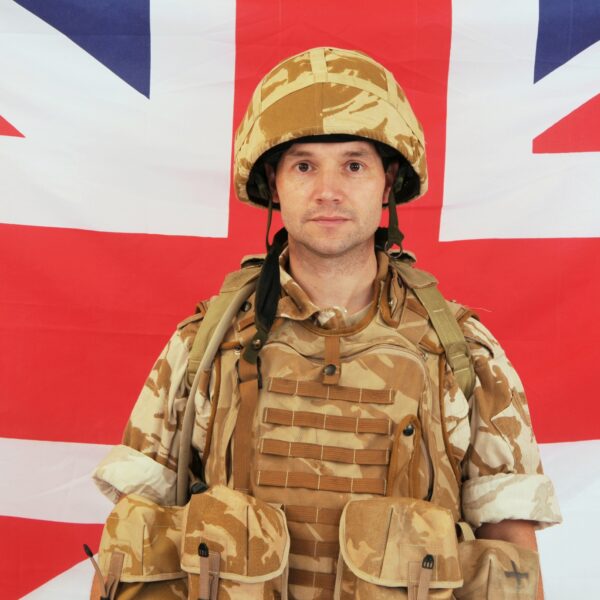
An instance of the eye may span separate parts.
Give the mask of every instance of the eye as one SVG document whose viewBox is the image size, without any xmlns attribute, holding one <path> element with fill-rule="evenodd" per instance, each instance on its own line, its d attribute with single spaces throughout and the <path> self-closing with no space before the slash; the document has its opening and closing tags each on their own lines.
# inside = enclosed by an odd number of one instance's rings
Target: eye
<svg viewBox="0 0 600 600">
<path fill-rule="evenodd" d="M 363 166 L 362 164 L 356 161 L 353 161 L 348 164 L 348 169 L 352 172 L 358 172 L 362 170 Z"/>
<path fill-rule="evenodd" d="M 308 172 L 310 168 L 310 165 L 306 162 L 299 162 L 298 164 L 297 162 L 296 169 L 299 171 L 303 173 Z"/>
</svg>

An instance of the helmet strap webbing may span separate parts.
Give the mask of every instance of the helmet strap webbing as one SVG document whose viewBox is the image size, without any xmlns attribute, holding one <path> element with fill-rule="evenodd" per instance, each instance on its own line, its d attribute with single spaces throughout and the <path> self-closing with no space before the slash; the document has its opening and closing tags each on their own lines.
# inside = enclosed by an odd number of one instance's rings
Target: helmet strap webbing
<svg viewBox="0 0 600 600">
<path fill-rule="evenodd" d="M 397 210 L 394 194 L 392 193 L 389 198 L 388 204 L 389 220 L 387 231 L 387 237 L 386 250 L 391 249 L 394 245 L 398 246 L 401 251 L 402 249 L 402 244 L 404 237 L 403 233 L 399 230 Z"/>
</svg>

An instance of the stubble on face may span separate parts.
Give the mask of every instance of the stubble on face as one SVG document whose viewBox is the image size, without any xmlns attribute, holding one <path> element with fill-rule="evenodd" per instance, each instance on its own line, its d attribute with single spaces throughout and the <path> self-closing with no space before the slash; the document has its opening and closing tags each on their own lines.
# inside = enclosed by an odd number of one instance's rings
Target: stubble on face
<svg viewBox="0 0 600 600">
<path fill-rule="evenodd" d="M 386 176 L 381 160 L 373 144 L 367 141 L 353 141 L 337 143 L 309 143 L 295 144 L 282 155 L 276 173 L 272 168 L 268 173 L 274 200 L 279 204 L 283 221 L 289 235 L 290 253 L 296 253 L 310 260 L 332 259 L 350 265 L 363 257 L 373 254 L 374 233 L 381 220 L 382 207 L 389 193 L 391 176 Z"/>
</svg>

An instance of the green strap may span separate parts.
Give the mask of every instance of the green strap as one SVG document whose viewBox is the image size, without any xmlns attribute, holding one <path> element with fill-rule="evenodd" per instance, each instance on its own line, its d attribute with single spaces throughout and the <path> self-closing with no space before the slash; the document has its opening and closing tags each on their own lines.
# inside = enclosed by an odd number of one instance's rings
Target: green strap
<svg viewBox="0 0 600 600">
<path fill-rule="evenodd" d="M 427 311 L 430 319 L 443 347 L 448 362 L 456 378 L 458 385 L 468 399 L 471 395 L 475 384 L 475 375 L 469 348 L 462 331 L 444 298 L 437 288 L 437 279 L 429 273 L 396 260 L 391 263 L 402 279 L 417 297 Z"/>
<path fill-rule="evenodd" d="M 435 285 L 421 288 L 413 288 L 412 290 L 428 312 L 430 319 L 444 349 L 446 357 L 460 388 L 468 399 L 473 391 L 475 381 L 475 375 L 468 346 L 461 329 L 449 308 L 445 299 Z"/>
</svg>

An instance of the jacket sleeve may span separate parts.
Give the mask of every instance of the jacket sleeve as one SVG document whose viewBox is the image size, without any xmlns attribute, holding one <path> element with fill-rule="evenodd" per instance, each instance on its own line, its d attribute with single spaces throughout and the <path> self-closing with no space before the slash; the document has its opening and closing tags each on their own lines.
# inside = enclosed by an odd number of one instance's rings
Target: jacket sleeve
<svg viewBox="0 0 600 600">
<path fill-rule="evenodd" d="M 494 523 L 506 519 L 523 519 L 537 522 L 538 528 L 558 523 L 562 520 L 552 482 L 543 472 L 539 451 L 532 428 L 528 406 L 521 381 L 496 339 L 477 319 L 470 318 L 462 325 L 473 356 L 476 379 L 475 387 L 469 402 L 470 426 L 470 441 L 462 466 L 464 482 L 462 489 L 462 506 L 464 518 L 475 528 L 486 522 Z"/>
<path fill-rule="evenodd" d="M 120 494 L 136 493 L 162 505 L 173 505 L 176 499 L 176 479 L 181 425 L 189 391 L 186 381 L 186 368 L 192 341 L 198 327 L 198 322 L 192 322 L 177 330 L 172 336 L 156 361 L 142 389 L 126 426 L 121 444 L 114 447 L 95 469 L 93 478 L 100 490 L 115 503 Z M 207 398 L 198 394 L 194 400 L 196 405 L 196 427 L 194 433 L 194 445 L 202 449 L 205 438 L 206 426 L 210 417 L 210 405 Z"/>
</svg>

